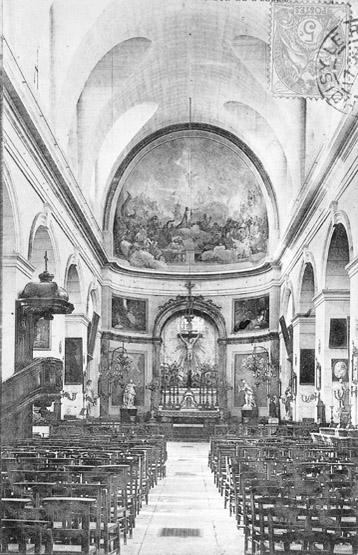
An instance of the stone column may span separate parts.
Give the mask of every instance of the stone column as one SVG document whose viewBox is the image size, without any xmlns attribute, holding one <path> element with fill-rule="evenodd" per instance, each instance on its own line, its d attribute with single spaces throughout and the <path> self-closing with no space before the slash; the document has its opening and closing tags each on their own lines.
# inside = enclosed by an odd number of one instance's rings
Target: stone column
<svg viewBox="0 0 358 555">
<path fill-rule="evenodd" d="M 353 345 L 356 349 L 358 346 L 358 256 L 346 267 L 350 280 L 350 327 L 349 346 L 348 353 L 349 351 L 350 383 L 350 392 L 353 388 L 353 394 L 351 394 L 350 400 L 352 407 L 352 424 L 357 427 L 358 423 L 358 398 L 356 394 L 357 389 L 356 388 L 357 384 L 353 382 L 352 367 L 352 359 Z"/>
<path fill-rule="evenodd" d="M 219 408 L 225 412 L 230 411 L 232 407 L 229 407 L 228 402 L 228 391 L 226 386 L 232 385 L 229 381 L 227 373 L 227 338 L 218 338 L 218 357 L 219 379 Z"/>
<path fill-rule="evenodd" d="M 329 347 L 330 322 L 331 318 L 345 318 L 349 315 L 350 305 L 350 294 L 349 290 L 322 290 L 314 299 L 314 303 L 316 311 L 316 357 L 321 366 L 322 372 L 321 398 L 326 407 L 326 420 L 330 422 L 331 412 L 330 406 L 334 406 L 334 410 L 340 405 L 334 394 L 334 390 L 339 388 L 339 382 L 332 379 L 332 359 L 348 359 L 348 348 L 333 349 Z M 336 417 L 334 422 L 339 423 Z"/>
<path fill-rule="evenodd" d="M 315 315 L 306 316 L 301 314 L 297 314 L 292 321 L 294 338 L 293 340 L 294 350 L 293 357 L 294 369 L 297 376 L 296 416 L 297 421 L 301 421 L 303 417 L 312 418 L 316 419 L 316 402 L 313 400 L 308 403 L 303 401 L 302 396 L 306 398 L 315 393 L 315 380 L 312 385 L 300 384 L 301 350 L 302 349 L 315 349 Z"/>
</svg>

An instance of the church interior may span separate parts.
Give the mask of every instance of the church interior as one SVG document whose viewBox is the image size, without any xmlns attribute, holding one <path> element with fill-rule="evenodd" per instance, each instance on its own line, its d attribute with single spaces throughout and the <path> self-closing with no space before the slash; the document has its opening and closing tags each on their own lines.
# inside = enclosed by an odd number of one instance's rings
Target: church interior
<svg viewBox="0 0 358 555">
<path fill-rule="evenodd" d="M 227 0 L 3 0 L 1 119 L 2 227 L 1 361 L 2 381 L 1 426 L 2 457 L 0 553 L 184 554 L 195 554 L 358 553 L 358 502 L 356 472 L 358 453 L 358 260 L 357 117 L 358 4 L 354 3 Z M 170 499 L 172 509 L 157 510 Z"/>
</svg>

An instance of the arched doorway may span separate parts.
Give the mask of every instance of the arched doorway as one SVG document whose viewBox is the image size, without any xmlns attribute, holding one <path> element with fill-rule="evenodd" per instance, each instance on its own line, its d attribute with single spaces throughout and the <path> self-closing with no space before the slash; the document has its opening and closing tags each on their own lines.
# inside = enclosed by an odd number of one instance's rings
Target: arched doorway
<svg viewBox="0 0 358 555">
<path fill-rule="evenodd" d="M 307 262 L 302 269 L 303 273 L 301 281 L 298 302 L 298 311 L 293 320 L 294 334 L 294 342 L 298 342 L 297 349 L 295 349 L 295 364 L 297 368 L 297 376 L 296 419 L 300 421 L 306 419 L 316 420 L 318 417 L 318 406 L 315 402 L 315 372 L 315 347 L 316 343 L 315 324 L 316 323 L 314 302 L 315 292 L 315 281 L 314 270 L 311 262 Z M 324 423 L 325 419 L 324 411 L 321 400 L 319 403 L 320 411 L 320 421 Z"/>
<path fill-rule="evenodd" d="M 331 414 L 327 416 L 336 423 L 346 426 L 352 417 L 354 421 L 358 418 L 355 400 L 350 398 L 349 391 L 349 363 L 350 309 L 350 279 L 346 268 L 350 259 L 349 238 L 345 227 L 342 223 L 338 223 L 334 226 L 330 241 L 326 262 L 324 300 L 323 306 L 324 310 L 325 336 L 321 341 L 324 350 L 323 385 L 326 402 L 331 408 Z M 353 414 L 350 413 L 353 405 Z"/>
</svg>

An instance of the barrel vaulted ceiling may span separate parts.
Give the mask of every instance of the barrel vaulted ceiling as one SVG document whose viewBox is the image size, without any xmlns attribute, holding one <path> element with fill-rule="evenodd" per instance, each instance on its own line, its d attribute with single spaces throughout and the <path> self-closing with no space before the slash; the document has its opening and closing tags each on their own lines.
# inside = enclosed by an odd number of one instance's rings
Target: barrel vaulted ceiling
<svg viewBox="0 0 358 555">
<path fill-rule="evenodd" d="M 278 204 L 278 220 L 281 231 L 288 225 L 290 208 L 299 192 L 310 165 L 339 116 L 322 101 L 305 102 L 301 99 L 274 98 L 269 88 L 270 52 L 270 3 L 261 1 L 209 0 L 30 0 L 5 0 L 5 36 L 48 119 L 70 163 L 77 180 L 90 202 L 99 223 L 103 222 L 103 213 L 111 183 L 121 163 L 136 145 L 154 133 L 189 121 L 189 99 L 191 99 L 191 122 L 216 127 L 232 134 L 251 149 L 269 176 Z M 38 74 L 37 87 L 33 85 L 34 66 Z"/>
</svg>

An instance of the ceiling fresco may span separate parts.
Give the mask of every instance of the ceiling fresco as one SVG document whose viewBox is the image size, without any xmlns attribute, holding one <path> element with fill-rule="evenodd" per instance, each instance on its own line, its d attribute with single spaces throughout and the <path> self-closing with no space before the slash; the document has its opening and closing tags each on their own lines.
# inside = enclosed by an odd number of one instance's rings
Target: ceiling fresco
<svg viewBox="0 0 358 555">
<path fill-rule="evenodd" d="M 243 153 L 215 140 L 204 137 L 187 137 L 169 139 L 149 150 L 133 166 L 123 184 L 116 211 L 114 223 L 114 248 L 116 256 L 127 260 L 131 266 L 143 268 L 164 269 L 172 267 L 234 265 L 247 261 L 255 263 L 263 259 L 267 251 L 268 227 L 265 202 L 257 179 Z"/>
</svg>

